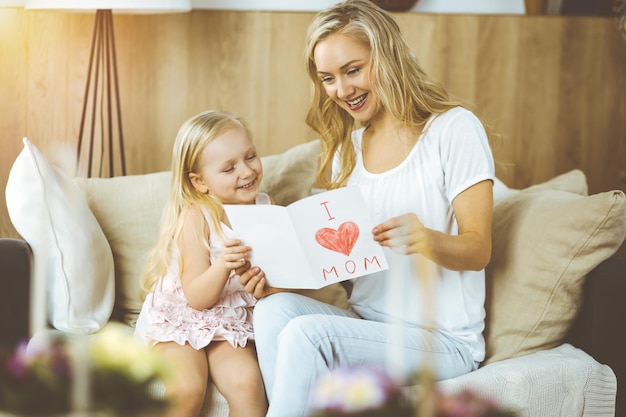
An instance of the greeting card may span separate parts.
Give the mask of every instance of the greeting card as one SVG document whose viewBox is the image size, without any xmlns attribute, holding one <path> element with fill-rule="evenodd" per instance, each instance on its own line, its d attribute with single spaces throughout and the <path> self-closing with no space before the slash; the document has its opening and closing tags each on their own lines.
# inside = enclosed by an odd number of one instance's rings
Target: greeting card
<svg viewBox="0 0 626 417">
<path fill-rule="evenodd" d="M 264 271 L 269 285 L 280 288 L 318 289 L 331 284 L 388 269 L 388 265 L 381 246 L 372 239 L 371 230 L 374 225 L 370 217 L 359 189 L 355 187 L 345 187 L 312 195 L 286 206 L 270 205 L 226 205 L 225 207 L 231 226 L 243 243 L 252 247 L 251 263 Z"/>
</svg>

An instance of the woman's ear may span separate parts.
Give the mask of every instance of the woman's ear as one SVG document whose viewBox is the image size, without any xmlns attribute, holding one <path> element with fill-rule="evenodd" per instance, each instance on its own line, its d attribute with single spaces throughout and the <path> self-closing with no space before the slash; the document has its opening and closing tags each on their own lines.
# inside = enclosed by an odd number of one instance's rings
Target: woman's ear
<svg viewBox="0 0 626 417">
<path fill-rule="evenodd" d="M 201 176 L 195 173 L 189 173 L 188 175 L 191 183 L 196 190 L 203 194 L 208 194 L 209 190 Z"/>
</svg>

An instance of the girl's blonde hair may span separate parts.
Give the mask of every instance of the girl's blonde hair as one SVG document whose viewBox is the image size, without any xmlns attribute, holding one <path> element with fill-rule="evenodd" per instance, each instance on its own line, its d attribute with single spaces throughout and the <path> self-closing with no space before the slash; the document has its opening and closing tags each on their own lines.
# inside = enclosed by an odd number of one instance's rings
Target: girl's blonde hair
<svg viewBox="0 0 626 417">
<path fill-rule="evenodd" d="M 450 98 L 443 86 L 429 77 L 419 65 L 417 58 L 402 36 L 399 26 L 392 15 L 378 7 L 370 0 L 346 0 L 316 15 L 308 29 L 305 56 L 309 76 L 312 82 L 311 100 L 305 122 L 320 135 L 322 146 L 321 164 L 317 176 L 318 183 L 325 188 L 336 188 L 344 184 L 355 166 L 355 152 L 351 143 L 351 133 L 354 128 L 354 121 L 350 114 L 338 106 L 326 93 L 319 79 L 314 59 L 315 46 L 329 36 L 336 33 L 348 36 L 371 50 L 370 72 L 372 88 L 380 98 L 383 108 L 411 129 L 422 131 L 430 115 L 442 113 L 461 104 Z M 334 179 L 328 177 L 334 154 L 340 148 L 341 170 Z"/>
<path fill-rule="evenodd" d="M 227 130 L 237 126 L 250 134 L 241 118 L 231 113 L 213 110 L 208 110 L 193 117 L 184 122 L 177 134 L 172 153 L 170 190 L 167 201 L 162 214 L 160 234 L 156 245 L 148 254 L 145 270 L 141 280 L 142 298 L 153 289 L 154 285 L 167 271 L 173 256 L 177 257 L 182 269 L 181 257 L 179 249 L 179 241 L 183 227 L 185 215 L 192 210 L 201 211 L 202 206 L 208 210 L 214 225 L 219 225 L 221 214 L 223 209 L 221 201 L 210 193 L 205 194 L 198 191 L 193 185 L 188 174 L 193 173 L 199 174 L 201 170 L 201 155 L 206 145 Z M 198 231 L 208 251 L 209 247 L 209 224 L 203 223 L 202 230 Z M 214 227 L 215 231 L 221 236 L 221 227 Z"/>
</svg>

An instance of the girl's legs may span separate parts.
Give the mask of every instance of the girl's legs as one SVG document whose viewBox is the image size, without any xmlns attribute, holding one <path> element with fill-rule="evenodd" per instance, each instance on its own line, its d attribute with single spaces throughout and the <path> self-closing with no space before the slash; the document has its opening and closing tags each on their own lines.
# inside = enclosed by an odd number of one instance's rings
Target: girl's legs
<svg viewBox="0 0 626 417">
<path fill-rule="evenodd" d="M 176 417 L 197 417 L 203 404 L 207 388 L 208 374 L 208 366 L 205 349 L 197 350 L 187 344 L 182 346 L 174 342 L 163 342 L 156 345 L 154 350 L 157 350 L 174 366 L 176 373 L 173 380 L 166 387 L 166 393 L 167 397 L 171 402 L 170 410 L 167 416 Z"/>
<path fill-rule="evenodd" d="M 265 417 L 267 410 L 267 404 L 264 387 L 259 368 L 255 349 L 253 344 L 249 344 L 244 348 L 234 348 L 227 342 L 212 342 L 207 349 L 207 355 L 211 377 L 218 390 L 223 394 L 229 405 L 229 417 Z"/>
<path fill-rule="evenodd" d="M 449 378 L 475 369 L 476 365 L 466 349 L 443 334 L 413 327 L 399 326 L 357 318 L 354 314 L 308 299 L 303 300 L 295 294 L 273 294 L 260 301 L 255 308 L 254 323 L 260 364 L 269 394 L 270 402 L 268 417 L 298 417 L 305 416 L 310 406 L 310 394 L 317 380 L 329 369 L 340 366 L 358 366 L 362 364 L 380 367 L 393 373 L 397 377 L 408 380 L 427 363 L 437 370 L 436 379 Z"/>
</svg>

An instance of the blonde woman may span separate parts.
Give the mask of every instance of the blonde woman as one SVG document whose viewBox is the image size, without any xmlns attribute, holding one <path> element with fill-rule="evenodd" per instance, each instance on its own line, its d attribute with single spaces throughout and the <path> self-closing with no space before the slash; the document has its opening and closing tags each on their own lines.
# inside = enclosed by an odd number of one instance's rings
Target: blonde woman
<svg viewBox="0 0 626 417">
<path fill-rule="evenodd" d="M 240 119 L 232 114 L 216 111 L 206 111 L 186 121 L 179 130 L 173 149 L 170 191 L 164 212 L 159 241 L 149 256 L 142 286 L 147 294 L 134 332 L 165 355 L 176 368 L 177 376 L 166 389 L 172 404 L 171 415 L 177 417 L 197 417 L 203 404 L 209 376 L 228 401 L 231 417 L 265 416 L 267 405 L 253 343 L 252 309 L 256 301 L 254 297 L 243 290 L 235 272 L 247 263 L 251 249 L 235 238 L 224 215 L 223 204 L 270 204 L 269 196 L 258 192 L 263 175 L 262 165 L 246 128 Z"/>
<path fill-rule="evenodd" d="M 311 406 L 311 390 L 319 377 L 334 367 L 364 365 L 383 368 L 408 384 L 416 373 L 432 367 L 436 379 L 450 378 L 475 370 L 484 358 L 485 280 L 484 269 L 490 259 L 494 164 L 486 131 L 479 118 L 450 99 L 445 89 L 426 75 L 403 38 L 394 17 L 368 0 L 347 0 L 319 13 L 309 25 L 305 55 L 313 90 L 307 121 L 322 141 L 322 162 L 317 180 L 329 189 L 348 185 L 360 188 L 375 224 L 371 237 L 384 247 L 390 270 L 354 279 L 347 311 L 290 293 L 271 294 L 262 272 L 252 268 L 240 278 L 248 291 L 262 298 L 256 305 L 254 322 L 259 361 L 268 396 L 270 417 L 304 417 Z"/>
</svg>

